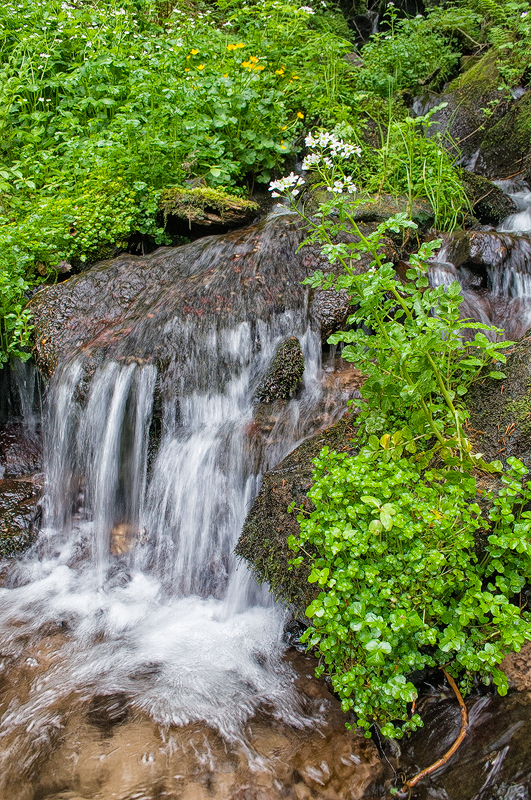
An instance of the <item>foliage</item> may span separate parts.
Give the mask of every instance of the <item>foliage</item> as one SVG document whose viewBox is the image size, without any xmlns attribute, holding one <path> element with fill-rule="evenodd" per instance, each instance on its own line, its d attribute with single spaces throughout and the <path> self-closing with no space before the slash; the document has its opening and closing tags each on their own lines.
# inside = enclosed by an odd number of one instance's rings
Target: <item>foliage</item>
<svg viewBox="0 0 531 800">
<path fill-rule="evenodd" d="M 157 223 L 159 191 L 198 177 L 213 189 L 269 180 L 271 174 L 293 151 L 306 114 L 341 102 L 347 91 L 351 67 L 340 58 L 351 46 L 332 13 L 273 0 L 264 4 L 223 2 L 223 9 L 179 4 L 165 18 L 155 0 L 94 0 L 88 3 L 22 0 L 4 4 L 0 10 L 0 261 L 4 285 L 11 287 L 3 304 L 2 353 L 26 343 L 30 314 L 20 316 L 23 303 L 18 280 L 30 285 L 39 273 L 52 275 L 61 262 L 96 258 L 103 245 L 122 245 L 137 231 L 159 243 L 167 241 Z"/>
<path fill-rule="evenodd" d="M 388 124 L 379 126 L 380 147 L 371 147 L 361 129 L 348 124 L 337 124 L 332 133 L 336 140 L 355 145 L 359 158 L 337 161 L 330 167 L 325 164 L 327 146 L 317 145 L 317 150 L 311 145 L 312 137 L 306 139 L 307 145 L 314 150 L 303 162 L 305 168 L 316 170 L 323 185 L 327 186 L 334 178 L 328 172 L 340 169 L 341 177 L 348 174 L 360 190 L 369 193 L 388 193 L 396 197 L 402 195 L 407 197 L 410 214 L 415 200 L 425 198 L 430 202 L 435 214 L 435 226 L 441 230 L 451 230 L 461 223 L 469 207 L 469 202 L 454 161 L 437 136 L 428 138 L 423 134 L 430 126 L 433 115 L 442 107 L 438 105 L 425 115 L 417 118 L 393 116 L 393 108 L 389 108 Z M 325 172 L 319 170 L 319 163 L 325 165 Z"/>
<path fill-rule="evenodd" d="M 373 35 L 362 51 L 362 67 L 358 74 L 357 83 L 359 89 L 374 92 L 384 97 L 388 97 L 398 90 L 418 91 L 421 85 L 426 86 L 436 79 L 438 85 L 449 77 L 459 61 L 459 53 L 451 36 L 444 36 L 439 29 L 428 22 L 420 15 L 414 18 L 397 19 L 398 12 L 391 3 L 387 8 L 386 17 L 387 26 L 381 31 Z"/>
<path fill-rule="evenodd" d="M 413 671 L 442 666 L 462 679 L 462 689 L 469 689 L 474 675 L 496 684 L 501 695 L 507 692 L 506 676 L 497 667 L 507 651 L 518 650 L 531 635 L 531 617 L 519 600 L 519 593 L 531 577 L 530 512 L 518 513 L 531 499 L 531 484 L 521 481 L 528 469 L 515 459 L 503 478 L 504 487 L 493 501 L 490 517 L 496 524 L 480 561 L 475 552 L 475 534 L 486 526 L 475 499 L 475 480 L 464 473 L 449 473 L 443 478 L 435 471 L 422 469 L 422 458 L 399 456 L 404 441 L 394 434 L 394 442 L 372 436 L 356 457 L 324 450 L 315 461 L 314 484 L 308 495 L 316 509 L 310 514 L 299 514 L 301 536 L 288 542 L 296 553 L 312 551 L 310 580 L 323 588 L 306 612 L 313 623 L 303 636 L 309 647 L 317 647 L 323 660 L 318 671 L 328 670 L 344 711 L 354 710 L 358 725 L 367 730 L 377 722 L 384 736 L 398 738 L 422 725 L 420 714 L 410 714 L 408 706 L 418 695 L 409 677 Z M 292 563 L 300 564 L 304 557 L 298 556 Z M 405 443 L 411 452 L 412 439 Z"/>
<path fill-rule="evenodd" d="M 531 635 L 531 618 L 518 596 L 531 575 L 530 512 L 522 510 L 531 499 L 531 485 L 522 480 L 528 469 L 514 458 L 501 478 L 504 488 L 495 496 L 484 498 L 491 503 L 490 526 L 477 502 L 476 471 L 500 473 L 501 462 L 486 463 L 467 439 L 465 425 L 468 415 L 462 399 L 471 383 L 487 373 L 496 380 L 506 377 L 498 370 L 509 342 L 496 342 L 497 329 L 459 318 L 461 295 L 458 283 L 431 289 L 427 275 L 427 261 L 440 245 L 440 240 L 426 243 L 411 257 L 405 283 L 395 274 L 392 263 L 385 263 L 383 236 L 417 227 L 401 213 L 367 234 L 356 222 L 356 208 L 363 199 L 355 199 L 347 171 L 355 153 L 330 134 L 319 136 L 313 163 L 331 196 L 311 219 L 299 209 L 309 228 L 308 244 L 318 242 L 331 264 L 341 264 L 341 274 L 317 272 L 306 281 L 313 287 L 347 289 L 354 307 L 349 330 L 329 337 L 332 344 L 344 344 L 342 356 L 368 375 L 361 392 L 364 402 L 358 417 L 358 455 L 352 456 L 323 450 L 315 463 L 314 485 L 308 495 L 314 505 L 313 512 L 299 511 L 300 537 L 290 537 L 289 545 L 298 554 L 292 564 L 306 563 L 311 569 L 309 580 L 323 589 L 306 611 L 312 623 L 303 638 L 317 650 L 346 711 L 353 708 L 363 729 L 377 723 L 385 736 L 398 737 L 422 724 L 418 714 L 409 715 L 408 706 L 416 697 L 416 689 L 407 676 L 418 669 L 441 666 L 460 679 L 465 692 L 477 675 L 506 693 L 506 679 L 498 667 L 507 651 L 518 649 Z M 300 178 L 292 175 L 271 187 L 289 194 L 294 208 Z M 357 264 L 362 252 L 373 256 L 368 271 L 360 272 Z M 490 531 L 479 558 L 476 533 Z"/>
<path fill-rule="evenodd" d="M 531 56 L 531 3 L 527 0 L 471 0 L 467 0 L 468 4 L 483 20 L 483 36 L 489 43 L 493 45 L 498 55 L 498 66 L 502 77 L 506 85 L 511 88 L 519 84 L 528 70 Z"/>
</svg>

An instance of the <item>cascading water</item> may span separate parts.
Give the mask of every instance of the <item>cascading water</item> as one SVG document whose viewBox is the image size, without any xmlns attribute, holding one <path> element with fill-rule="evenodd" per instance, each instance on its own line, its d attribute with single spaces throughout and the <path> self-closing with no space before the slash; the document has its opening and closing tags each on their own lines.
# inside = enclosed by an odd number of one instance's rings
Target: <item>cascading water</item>
<svg viewBox="0 0 531 800">
<path fill-rule="evenodd" d="M 4 569 L 0 600 L 0 649 L 6 688 L 1 726 L 2 798 L 18 785 L 20 798 L 33 796 L 28 788 L 72 715 L 96 696 L 121 697 L 130 710 L 144 713 L 164 729 L 199 721 L 217 730 L 228 740 L 244 742 L 244 725 L 260 707 L 267 707 L 271 715 L 300 727 L 308 722 L 294 691 L 292 673 L 282 661 L 285 611 L 274 603 L 265 587 L 258 587 L 243 564 L 237 564 L 232 551 L 263 471 L 274 464 L 317 425 L 320 412 L 331 422 L 343 410 L 320 377 L 321 340 L 309 322 L 307 296 L 295 274 L 292 307 L 272 307 L 258 319 L 252 315 L 263 281 L 245 302 L 238 294 L 238 313 L 179 319 L 169 313 L 161 328 L 149 307 L 139 317 L 143 336 L 123 337 L 110 360 L 98 359 L 98 348 L 76 348 L 57 368 L 49 386 L 45 446 L 46 486 L 43 527 L 36 546 L 23 560 Z M 269 425 L 262 430 L 256 419 L 255 390 L 280 344 L 288 335 L 299 338 L 306 363 L 300 395 L 271 407 Z M 203 257 L 203 271 L 192 260 L 192 281 L 235 244 L 213 238 L 210 253 L 204 243 L 182 248 L 184 258 Z M 148 358 L 150 337 L 177 339 L 182 345 L 162 367 Z M 22 663 L 27 674 L 23 691 L 8 681 Z M 53 640 L 53 654 L 47 661 L 47 639 Z M 178 277 L 186 292 L 190 277 Z"/>
<path fill-rule="evenodd" d="M 458 280 L 464 298 L 461 307 L 462 315 L 485 324 L 493 325 L 505 331 L 505 338 L 516 339 L 524 335 L 531 326 L 531 213 L 531 192 L 524 182 L 498 181 L 498 185 L 511 197 L 520 210 L 503 221 L 497 231 L 490 229 L 473 230 L 464 235 L 449 236 L 429 268 L 431 286 L 445 285 Z"/>
</svg>

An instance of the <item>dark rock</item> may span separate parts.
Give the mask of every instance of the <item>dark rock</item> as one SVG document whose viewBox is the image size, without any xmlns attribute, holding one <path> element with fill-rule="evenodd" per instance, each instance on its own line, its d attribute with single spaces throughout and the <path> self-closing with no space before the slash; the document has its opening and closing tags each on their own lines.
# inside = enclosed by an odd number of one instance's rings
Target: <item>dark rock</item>
<svg viewBox="0 0 531 800">
<path fill-rule="evenodd" d="M 304 358 L 300 343 L 296 337 L 290 337 L 279 345 L 268 371 L 257 390 L 255 396 L 259 402 L 270 403 L 280 400 L 287 400 L 294 394 L 301 381 L 305 366 Z"/>
<path fill-rule="evenodd" d="M 11 480 L 0 480 L 0 558 L 8 558 L 13 557 L 21 553 L 31 545 L 36 535 L 39 525 L 39 515 L 38 502 L 42 493 L 42 484 L 37 480 Z"/>
<path fill-rule="evenodd" d="M 319 324 L 321 328 L 322 343 L 326 343 L 329 336 L 333 333 L 344 329 L 351 309 L 350 298 L 348 293 L 345 289 L 339 290 L 330 289 L 316 291 L 313 298 L 311 308 L 311 315 Z"/>
<path fill-rule="evenodd" d="M 475 450 L 483 453 L 486 460 L 499 459 L 503 461 L 510 456 L 515 456 L 531 467 L 531 335 L 527 333 L 510 351 L 506 365 L 501 365 L 500 369 L 507 377 L 503 381 L 486 377 L 474 384 L 467 395 L 467 404 L 470 410 L 469 435 L 473 442 Z"/>
<path fill-rule="evenodd" d="M 12 478 L 40 471 L 42 463 L 42 444 L 39 437 L 35 433 L 29 432 L 22 422 L 12 421 L 0 425 L 0 478 Z"/>
<path fill-rule="evenodd" d="M 311 510 L 313 506 L 306 496 L 312 484 L 313 460 L 325 446 L 340 451 L 353 451 L 354 447 L 352 439 L 354 432 L 352 417 L 349 413 L 330 428 L 311 437 L 294 450 L 276 467 L 265 475 L 262 487 L 247 517 L 235 552 L 247 561 L 260 582 L 267 581 L 275 596 L 292 605 L 297 613 L 304 616 L 304 610 L 316 594 L 315 586 L 307 582 L 308 570 L 304 565 L 298 568 L 291 568 L 288 561 L 295 556 L 288 548 L 287 540 L 290 535 L 298 535 L 300 530 L 297 515 L 301 508 Z M 288 514 L 288 507 L 294 503 L 296 509 Z"/>
<path fill-rule="evenodd" d="M 507 195 L 497 186 L 484 177 L 462 169 L 460 176 L 472 208 L 474 215 L 481 224 L 497 226 L 508 216 L 519 210 L 511 198 Z"/>
</svg>

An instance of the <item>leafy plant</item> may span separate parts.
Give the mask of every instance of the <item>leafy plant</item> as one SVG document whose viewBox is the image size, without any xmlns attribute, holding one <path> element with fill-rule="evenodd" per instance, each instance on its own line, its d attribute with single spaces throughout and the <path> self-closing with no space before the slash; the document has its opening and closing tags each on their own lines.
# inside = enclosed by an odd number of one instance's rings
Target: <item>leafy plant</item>
<svg viewBox="0 0 531 800">
<path fill-rule="evenodd" d="M 399 456 L 396 448 L 413 443 L 394 435 L 394 440 L 372 436 L 354 457 L 324 449 L 315 461 L 314 483 L 308 495 L 316 510 L 299 514 L 301 535 L 288 541 L 295 553 L 305 552 L 291 562 L 296 565 L 305 560 L 311 567 L 309 581 L 323 588 L 306 612 L 312 623 L 303 636 L 309 647 L 316 647 L 321 656 L 320 673 L 327 671 L 346 711 L 354 710 L 358 725 L 368 732 L 372 724 L 378 724 L 384 737 L 398 738 L 422 725 L 421 716 L 408 710 L 418 693 L 408 676 L 427 667 L 444 667 L 452 674 L 460 677 L 463 690 L 469 689 L 475 676 L 496 684 L 501 695 L 507 693 L 507 680 L 498 666 L 508 651 L 517 650 L 531 635 L 531 615 L 521 607 L 520 593 L 531 576 L 530 513 L 525 511 L 514 524 L 520 509 L 531 500 L 531 485 L 521 480 L 528 469 L 513 458 L 499 496 L 492 499 L 491 517 L 504 531 L 491 533 L 481 561 L 476 555 L 474 534 L 487 526 L 475 501 L 476 487 L 474 479 L 461 473 L 442 477 L 435 471 L 422 469 L 423 458 Z"/>
<path fill-rule="evenodd" d="M 323 450 L 315 462 L 314 483 L 308 495 L 315 510 L 299 510 L 300 536 L 287 540 L 296 555 L 291 564 L 310 566 L 309 580 L 323 589 L 305 612 L 312 622 L 303 639 L 321 655 L 320 672 L 327 671 L 346 711 L 352 709 L 369 737 L 371 724 L 379 725 L 384 736 L 399 737 L 423 724 L 419 715 L 408 710 L 417 693 L 409 675 L 426 667 L 444 667 L 468 691 L 475 677 L 495 683 L 502 694 L 507 691 L 506 678 L 497 667 L 509 650 L 518 650 L 531 635 L 531 615 L 524 609 L 520 594 L 531 576 L 530 513 L 524 510 L 531 499 L 531 484 L 523 480 L 528 468 L 514 458 L 504 473 L 501 462 L 486 463 L 468 441 L 464 424 L 468 415 L 462 399 L 471 383 L 487 372 L 495 379 L 505 378 L 498 365 L 506 360 L 502 352 L 510 343 L 495 341 L 497 329 L 459 318 L 461 297 L 458 283 L 431 289 L 426 264 L 441 242 L 426 242 L 411 258 L 404 282 L 385 259 L 383 236 L 417 227 L 403 213 L 392 217 L 369 234 L 355 222 L 359 202 L 348 170 L 357 151 L 334 136 L 322 134 L 309 140 L 315 151 L 310 165 L 318 171 L 330 196 L 310 219 L 296 202 L 302 179 L 292 174 L 270 188 L 286 194 L 309 228 L 308 243 L 319 242 L 331 265 L 341 264 L 340 274 L 317 272 L 306 281 L 313 287 L 347 289 L 354 307 L 347 331 L 331 335 L 329 342 L 344 345 L 341 355 L 368 375 L 362 389 L 363 405 L 358 417 L 358 452 L 355 456 Z M 492 505 L 488 521 L 477 503 L 476 470 L 502 474 L 503 489 L 484 498 Z M 373 256 L 367 271 L 360 271 L 357 264 L 363 252 Z M 482 552 L 478 557 L 479 532 L 488 532 Z"/>
</svg>

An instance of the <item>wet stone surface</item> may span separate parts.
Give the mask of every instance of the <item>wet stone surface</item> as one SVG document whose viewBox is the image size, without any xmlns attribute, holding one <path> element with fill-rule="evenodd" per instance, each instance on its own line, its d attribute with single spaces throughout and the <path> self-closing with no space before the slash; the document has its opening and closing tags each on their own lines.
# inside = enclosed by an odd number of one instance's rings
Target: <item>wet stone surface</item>
<svg viewBox="0 0 531 800">
<path fill-rule="evenodd" d="M 19 555 L 31 545 L 37 533 L 39 520 L 39 512 L 38 503 L 42 494 L 42 483 L 39 477 L 22 480 L 10 479 L 0 480 L 0 558 L 8 558 Z"/>
</svg>

